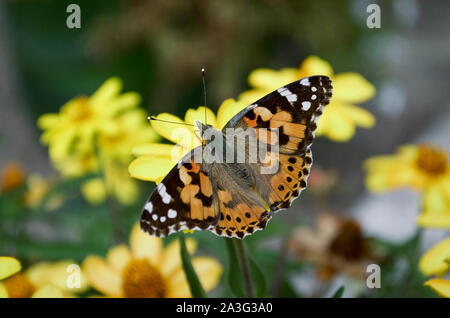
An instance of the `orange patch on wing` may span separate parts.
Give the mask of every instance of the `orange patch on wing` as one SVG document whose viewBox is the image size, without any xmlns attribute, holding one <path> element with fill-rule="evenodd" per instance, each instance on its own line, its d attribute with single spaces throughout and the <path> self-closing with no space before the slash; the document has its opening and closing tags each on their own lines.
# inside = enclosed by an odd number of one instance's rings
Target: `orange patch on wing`
<svg viewBox="0 0 450 318">
<path fill-rule="evenodd" d="M 226 190 L 219 190 L 218 192 L 218 196 L 220 201 L 226 203 L 230 202 L 232 199 L 230 192 Z"/>
<path fill-rule="evenodd" d="M 192 180 L 192 177 L 188 174 L 188 170 L 182 165 L 179 170 L 179 176 L 181 181 L 186 185 L 190 184 Z"/>
<path fill-rule="evenodd" d="M 285 111 L 280 111 L 278 112 L 272 116 L 271 121 L 277 121 L 288 122 L 292 122 L 292 116 L 289 112 Z"/>
<path fill-rule="evenodd" d="M 275 145 L 278 141 L 278 136 L 276 132 L 270 129 L 261 128 L 259 129 L 255 129 L 256 135 L 259 141 L 260 141 L 267 144 Z"/>
<path fill-rule="evenodd" d="M 197 194 L 199 190 L 199 186 L 198 185 L 188 184 L 182 189 L 180 193 L 180 197 L 183 203 L 188 204 L 191 202 L 191 197 L 193 197 Z"/>
<path fill-rule="evenodd" d="M 200 173 L 200 189 L 201 191 L 205 196 L 209 197 L 213 194 L 213 190 L 210 179 L 205 175 L 201 172 Z"/>
</svg>

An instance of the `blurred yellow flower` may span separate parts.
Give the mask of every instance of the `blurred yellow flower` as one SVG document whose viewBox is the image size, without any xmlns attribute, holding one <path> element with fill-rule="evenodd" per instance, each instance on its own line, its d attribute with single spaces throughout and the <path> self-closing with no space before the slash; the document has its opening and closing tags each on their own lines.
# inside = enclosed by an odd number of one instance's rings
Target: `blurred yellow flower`
<svg viewBox="0 0 450 318">
<path fill-rule="evenodd" d="M 149 236 L 141 231 L 137 223 L 131 230 L 129 246 L 119 245 L 110 249 L 105 259 L 91 255 L 84 260 L 82 267 L 90 284 L 98 291 L 107 296 L 112 297 L 172 298 L 177 297 L 191 297 L 190 290 L 181 265 L 179 241 L 171 242 L 167 247 L 163 247 L 163 242 L 161 238 Z M 195 270 L 205 290 L 209 291 L 217 285 L 223 270 L 220 264 L 215 260 L 209 257 L 194 257 L 192 261 Z M 188 250 L 192 255 L 196 248 L 196 241 L 187 238 L 186 242 Z"/>
<path fill-rule="evenodd" d="M 424 275 L 427 276 L 433 275 L 437 276 L 441 276 L 450 271 L 450 237 L 437 244 L 425 253 L 421 258 L 419 264 L 419 268 Z M 450 281 L 440 278 L 432 278 L 425 282 L 425 285 L 430 287 L 443 297 L 450 298 Z"/>
<path fill-rule="evenodd" d="M 375 87 L 358 73 L 350 72 L 335 74 L 330 64 L 316 56 L 311 56 L 306 58 L 298 69 L 294 68 L 287 68 L 277 71 L 270 69 L 257 69 L 250 73 L 248 80 L 253 89 L 244 92 L 239 96 L 239 100 L 244 103 L 249 105 L 265 95 L 278 88 L 301 78 L 314 75 L 325 75 L 331 78 L 333 83 L 333 98 L 318 121 L 317 136 L 324 135 L 334 141 L 344 142 L 352 138 L 355 132 L 355 127 L 372 128 L 375 123 L 375 119 L 372 114 L 353 104 L 365 102 L 372 98 L 375 94 Z"/>
<path fill-rule="evenodd" d="M 129 166 L 129 172 L 132 177 L 148 181 L 160 182 L 180 159 L 188 152 L 201 144 L 200 140 L 195 136 L 194 127 L 163 122 L 168 121 L 193 125 L 196 120 L 203 122 L 205 121 L 205 107 L 201 106 L 196 109 L 188 109 L 183 120 L 178 117 L 168 113 L 159 114 L 156 118 L 162 121 L 155 120 L 151 121 L 152 126 L 156 132 L 175 144 L 152 143 L 142 144 L 133 148 L 132 153 L 138 157 Z M 247 106 L 242 102 L 231 99 L 227 99 L 221 105 L 216 116 L 209 108 L 206 108 L 207 123 L 218 129 L 222 129 L 231 118 L 241 110 Z"/>
<path fill-rule="evenodd" d="M 71 288 L 67 283 L 70 274 L 67 270 L 68 266 L 75 263 L 69 260 L 60 261 L 55 263 L 43 262 L 33 265 L 25 271 L 19 273 L 20 267 L 20 263 L 15 259 L 14 269 L 15 274 L 0 282 L 0 297 L 19 298 L 49 298 L 74 297 L 74 293 L 80 293 L 86 291 L 88 287 L 87 282 L 80 271 L 80 284 L 79 288 Z M 7 257 L 0 257 L 0 268 L 3 268 L 1 260 Z M 11 268 L 12 264 L 8 266 Z"/>
<path fill-rule="evenodd" d="M 21 270 L 21 266 L 20 262 L 16 259 L 12 257 L 5 256 L 1 256 L 0 259 L 0 280 L 4 279 L 20 271 Z"/>
<path fill-rule="evenodd" d="M 107 194 L 114 196 L 122 203 L 127 204 L 132 203 L 137 197 L 138 188 L 134 181 L 128 177 L 126 168 L 131 158 L 131 149 L 138 144 L 155 141 L 159 138 L 145 119 L 147 114 L 137 106 L 140 102 L 140 96 L 134 92 L 121 93 L 122 83 L 119 78 L 110 78 L 90 97 L 83 96 L 72 99 L 63 106 L 58 114 L 43 114 L 38 121 L 39 127 L 44 130 L 41 139 L 43 143 L 49 147 L 49 154 L 56 169 L 66 176 L 79 176 L 88 173 L 97 173 L 103 180 L 96 179 L 89 181 L 82 186 L 82 193 L 89 202 L 94 203 L 102 202 Z"/>
<path fill-rule="evenodd" d="M 27 186 L 27 190 L 24 195 L 24 202 L 26 206 L 33 209 L 38 207 L 53 185 L 56 180 L 52 178 L 47 178 L 39 174 L 32 174 L 27 177 L 26 182 Z M 64 197 L 60 194 L 56 195 L 52 195 L 45 204 L 44 209 L 46 211 L 51 211 L 56 209 L 60 207 L 64 202 Z"/>
<path fill-rule="evenodd" d="M 450 172 L 448 160 L 445 151 L 426 145 L 408 145 L 399 148 L 396 154 L 377 156 L 369 159 L 363 164 L 367 172 L 366 182 L 367 188 L 371 191 L 377 193 L 393 189 L 408 187 L 419 191 L 423 193 L 423 212 L 418 219 L 418 224 L 422 226 L 450 228 Z"/>
</svg>

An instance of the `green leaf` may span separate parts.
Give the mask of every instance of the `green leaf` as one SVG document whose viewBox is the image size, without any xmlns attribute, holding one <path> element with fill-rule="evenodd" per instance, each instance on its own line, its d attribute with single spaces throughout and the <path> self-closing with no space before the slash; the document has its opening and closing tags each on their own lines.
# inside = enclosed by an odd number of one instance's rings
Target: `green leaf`
<svg viewBox="0 0 450 318">
<path fill-rule="evenodd" d="M 341 286 L 333 295 L 331 298 L 342 298 L 342 296 L 345 290 L 345 286 Z"/>
<path fill-rule="evenodd" d="M 191 259 L 186 247 L 185 238 L 184 234 L 180 233 L 179 236 L 180 246 L 180 250 L 182 262 L 183 269 L 186 275 L 186 276 L 192 296 L 195 298 L 205 298 L 207 297 L 198 277 L 192 264 Z"/>
<path fill-rule="evenodd" d="M 255 296 L 258 297 L 266 297 L 267 291 L 267 286 L 266 282 L 265 277 L 259 265 L 254 261 L 252 257 L 248 256 L 249 260 L 251 275 L 252 280 L 254 289 Z"/>
<path fill-rule="evenodd" d="M 241 298 L 248 297 L 244 284 L 244 280 L 241 267 L 240 266 L 239 254 L 233 241 L 234 239 L 225 239 L 228 253 L 228 263 L 226 279 L 230 290 L 233 295 Z M 250 274 L 254 295 L 256 297 L 266 297 L 267 293 L 267 286 L 264 274 L 257 262 L 253 258 L 246 254 L 244 248 L 244 255 L 248 260 Z M 239 239 L 238 244 L 244 244 Z"/>
<path fill-rule="evenodd" d="M 227 283 L 231 293 L 236 297 L 242 298 L 246 297 L 244 284 L 242 279 L 241 270 L 239 262 L 237 255 L 232 239 L 225 238 L 226 247 L 228 252 L 228 263 L 226 277 Z"/>
</svg>

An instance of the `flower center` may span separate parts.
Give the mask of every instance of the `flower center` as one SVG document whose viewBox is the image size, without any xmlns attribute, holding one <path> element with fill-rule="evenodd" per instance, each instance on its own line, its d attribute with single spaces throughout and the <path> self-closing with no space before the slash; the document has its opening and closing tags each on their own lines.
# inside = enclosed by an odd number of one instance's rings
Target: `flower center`
<svg viewBox="0 0 450 318">
<path fill-rule="evenodd" d="M 433 176 L 437 176 L 445 173 L 447 169 L 447 158 L 445 152 L 428 146 L 423 145 L 418 147 L 418 155 L 416 161 L 416 163 L 419 169 L 428 174 Z"/>
<path fill-rule="evenodd" d="M 144 259 L 135 259 L 130 261 L 122 273 L 123 281 L 122 285 L 125 297 L 130 298 L 163 298 L 166 294 L 166 283 L 159 271 L 152 266 L 148 260 Z"/>
<path fill-rule="evenodd" d="M 336 254 L 342 257 L 347 260 L 354 260 L 362 258 L 366 253 L 366 245 L 362 235 L 361 228 L 355 221 L 347 220 L 342 223 L 336 236 L 331 243 L 329 248 L 331 252 Z"/>
<path fill-rule="evenodd" d="M 19 273 L 10 277 L 3 281 L 3 283 L 7 291 L 10 298 L 30 298 L 35 290 L 33 286 L 24 274 Z"/>
<path fill-rule="evenodd" d="M 82 97 L 77 97 L 74 101 L 74 103 L 70 105 L 70 107 L 66 109 L 67 113 L 71 117 L 73 121 L 78 122 L 82 122 L 88 120 L 93 115 L 89 105 L 89 99 L 84 96 L 80 96 Z"/>
</svg>

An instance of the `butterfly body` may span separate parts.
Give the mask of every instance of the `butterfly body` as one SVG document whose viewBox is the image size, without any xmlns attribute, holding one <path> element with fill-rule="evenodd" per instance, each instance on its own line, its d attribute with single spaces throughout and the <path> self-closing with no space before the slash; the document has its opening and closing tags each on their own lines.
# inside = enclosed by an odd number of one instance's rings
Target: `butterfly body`
<svg viewBox="0 0 450 318">
<path fill-rule="evenodd" d="M 289 84 L 267 95 L 246 108 L 233 117 L 221 131 L 201 123 L 197 123 L 202 145 L 194 149 L 183 158 L 157 187 L 144 208 L 141 218 L 141 228 L 151 235 L 166 236 L 178 231 L 187 229 L 208 230 L 222 236 L 242 238 L 264 228 L 274 212 L 287 208 L 305 187 L 312 162 L 311 146 L 316 128 L 316 123 L 324 108 L 330 101 L 332 88 L 330 78 L 323 76 L 313 76 Z"/>
</svg>

